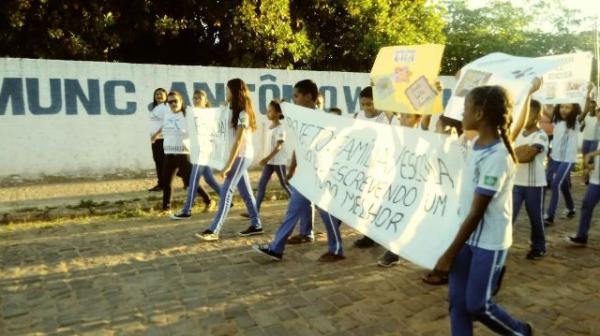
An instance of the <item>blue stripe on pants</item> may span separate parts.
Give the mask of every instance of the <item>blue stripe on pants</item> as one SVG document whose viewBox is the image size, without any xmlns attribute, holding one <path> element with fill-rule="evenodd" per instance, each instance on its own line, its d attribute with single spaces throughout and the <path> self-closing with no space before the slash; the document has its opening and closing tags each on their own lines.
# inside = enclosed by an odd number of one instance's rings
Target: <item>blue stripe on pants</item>
<svg viewBox="0 0 600 336">
<path fill-rule="evenodd" d="M 211 232 L 218 234 L 222 227 L 225 219 L 229 211 L 235 187 L 237 186 L 241 196 L 246 206 L 251 218 L 253 227 L 257 228 L 261 228 L 261 222 L 256 209 L 256 203 L 251 188 L 247 170 L 251 163 L 251 158 L 237 157 L 234 162 L 230 171 L 225 178 L 221 191 L 219 205 L 217 212 L 210 227 Z"/>
<path fill-rule="evenodd" d="M 213 186 L 217 193 L 220 193 L 220 187 L 213 177 L 209 167 L 200 165 L 193 164 L 192 167 L 191 173 L 189 177 L 187 192 L 186 201 L 183 208 L 182 213 L 187 214 L 191 214 L 191 210 L 193 206 L 195 200 L 196 194 L 196 190 L 204 197 L 208 197 L 208 195 L 199 185 L 200 177 L 205 175 L 208 170 L 214 182 L 217 183 L 218 188 L 217 189 Z M 207 199 L 203 199 L 206 203 Z M 210 201 L 209 197 L 208 201 Z"/>
<path fill-rule="evenodd" d="M 581 214 L 577 236 L 581 238 L 588 238 L 588 232 L 590 228 L 590 225 L 594 208 L 600 200 L 600 185 L 590 183 L 587 187 L 585 196 L 582 202 Z"/>
<path fill-rule="evenodd" d="M 487 250 L 465 244 L 454 259 L 449 276 L 449 296 L 451 327 L 452 335 L 468 336 L 473 335 L 473 321 L 477 320 L 495 332 L 502 335 L 527 335 L 527 328 L 526 324 L 515 319 L 494 302 L 491 293 L 496 284 L 506 257 L 506 250 L 496 251 Z"/>
<path fill-rule="evenodd" d="M 339 255 L 343 255 L 343 251 L 342 240 L 339 228 L 341 224 L 341 221 L 324 210 L 320 208 L 318 208 L 319 213 L 325 227 L 327 233 L 328 245 L 328 251 L 332 254 Z"/>
<path fill-rule="evenodd" d="M 265 193 L 267 185 L 274 171 L 279 179 L 280 184 L 286 193 L 290 196 L 290 192 L 289 187 L 285 179 L 286 173 L 286 169 L 285 165 L 274 165 L 268 164 L 264 166 L 258 185 L 257 196 L 256 195 L 257 208 L 259 212 Z"/>
<path fill-rule="evenodd" d="M 513 186 L 513 188 L 513 223 L 515 223 L 519 213 L 522 203 L 525 202 L 525 207 L 529 218 L 531 230 L 530 231 L 531 248 L 534 249 L 544 251 L 546 250 L 543 216 L 543 191 L 544 187 Z"/>
<path fill-rule="evenodd" d="M 551 160 L 548 165 L 548 171 L 549 185 L 551 189 L 551 196 L 548 208 L 545 213 L 551 218 L 554 218 L 559 199 L 559 193 L 562 192 L 566 202 L 567 209 L 574 210 L 574 205 L 570 189 L 570 173 L 574 163 L 566 162 L 562 162 Z"/>
<path fill-rule="evenodd" d="M 291 235 L 298 220 L 303 221 L 307 219 L 307 213 L 312 213 L 312 207 L 311 202 L 294 188 L 290 188 L 291 193 L 286 214 L 282 223 L 279 227 L 272 242 L 270 244 L 270 249 L 277 253 L 283 254 L 288 237 Z M 308 216 L 312 217 L 312 214 Z"/>
</svg>

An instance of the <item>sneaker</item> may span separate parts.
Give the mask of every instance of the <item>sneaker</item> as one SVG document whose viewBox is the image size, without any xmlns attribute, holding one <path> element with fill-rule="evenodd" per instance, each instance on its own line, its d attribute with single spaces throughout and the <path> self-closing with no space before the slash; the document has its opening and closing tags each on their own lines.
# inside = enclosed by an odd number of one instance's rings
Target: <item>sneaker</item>
<svg viewBox="0 0 600 336">
<path fill-rule="evenodd" d="M 297 245 L 295 244 L 311 243 L 315 240 L 313 239 L 315 238 L 307 236 L 298 234 L 289 238 L 287 241 L 288 244 Z"/>
<path fill-rule="evenodd" d="M 205 204 L 205 206 L 202 212 L 205 213 L 211 211 L 212 211 L 216 208 L 216 204 L 217 205 L 215 201 L 211 199 L 209 202 L 210 203 Z"/>
<path fill-rule="evenodd" d="M 244 213 L 240 214 L 240 216 L 245 218 L 249 218 L 251 217 L 249 213 L 245 212 L 247 213 Z"/>
<path fill-rule="evenodd" d="M 147 190 L 150 192 L 157 192 L 162 191 L 162 188 L 158 185 L 155 186 Z"/>
<path fill-rule="evenodd" d="M 282 259 L 282 254 L 278 253 L 275 252 L 270 249 L 269 245 L 265 244 L 263 245 L 253 245 L 252 248 L 255 251 L 265 256 L 269 256 L 272 260 L 277 261 L 281 261 Z"/>
<path fill-rule="evenodd" d="M 252 226 L 251 226 L 246 229 L 246 230 L 239 232 L 240 237 L 241 236 L 245 236 L 260 235 L 264 233 L 262 228 L 256 228 Z"/>
<path fill-rule="evenodd" d="M 565 209 L 560 217 L 560 219 L 570 219 L 574 218 L 576 214 L 575 210 L 573 210 Z"/>
<path fill-rule="evenodd" d="M 173 220 L 183 220 L 191 218 L 191 214 L 188 214 L 181 212 L 180 213 L 171 215 L 170 218 Z"/>
<path fill-rule="evenodd" d="M 355 241 L 353 245 L 358 248 L 368 248 L 376 246 L 376 243 L 372 239 L 367 236 L 363 236 L 363 237 Z"/>
<path fill-rule="evenodd" d="M 320 256 L 318 260 L 320 262 L 333 262 L 340 261 L 345 259 L 345 256 L 341 255 L 337 255 L 330 252 L 326 252 L 326 253 Z"/>
<path fill-rule="evenodd" d="M 204 231 L 196 233 L 195 236 L 205 241 L 216 241 L 219 239 L 218 235 L 212 232 L 212 231 L 208 229 Z"/>
<path fill-rule="evenodd" d="M 527 253 L 526 258 L 526 259 L 531 260 L 538 260 L 545 256 L 546 252 L 542 250 L 532 249 Z"/>
<path fill-rule="evenodd" d="M 390 251 L 386 251 L 382 257 L 378 260 L 377 265 L 384 267 L 391 267 L 399 263 L 399 256 Z"/>
<path fill-rule="evenodd" d="M 545 216 L 544 219 L 544 226 L 552 226 L 554 224 L 553 219 L 553 217 Z"/>
<path fill-rule="evenodd" d="M 567 239 L 568 242 L 577 246 L 586 246 L 587 244 L 587 238 L 585 238 L 574 236 L 568 236 Z"/>
<path fill-rule="evenodd" d="M 532 336 L 534 335 L 534 331 L 532 323 L 528 322 L 526 323 L 527 335 L 528 336 Z"/>
</svg>

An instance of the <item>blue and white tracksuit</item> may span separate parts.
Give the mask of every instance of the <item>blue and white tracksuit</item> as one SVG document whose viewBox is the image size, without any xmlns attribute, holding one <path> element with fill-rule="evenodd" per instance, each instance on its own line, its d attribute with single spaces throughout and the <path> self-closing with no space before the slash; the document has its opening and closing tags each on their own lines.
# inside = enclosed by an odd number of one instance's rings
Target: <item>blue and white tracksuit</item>
<svg viewBox="0 0 600 336">
<path fill-rule="evenodd" d="M 279 182 L 283 189 L 288 195 L 290 198 L 290 188 L 285 179 L 286 175 L 286 165 L 279 165 L 267 164 L 263 169 L 258 185 L 257 196 L 256 195 L 257 208 L 260 213 L 260 208 L 265 195 L 267 185 L 273 173 L 277 175 Z"/>
<path fill-rule="evenodd" d="M 193 164 L 191 172 L 189 179 L 187 193 L 186 201 L 183 208 L 182 213 L 185 214 L 191 214 L 191 210 L 195 201 L 196 193 L 192 191 L 197 189 L 200 182 L 200 178 L 204 177 L 205 181 L 217 194 L 221 194 L 221 187 L 214 177 L 214 176 L 210 167 L 201 165 Z"/>
<path fill-rule="evenodd" d="M 567 209 L 573 211 L 574 209 L 574 204 L 570 190 L 570 174 L 576 161 L 577 149 L 577 134 L 578 124 L 572 129 L 568 128 L 565 121 L 560 121 L 555 124 L 552 142 L 552 150 L 547 169 L 547 178 L 549 186 L 551 190 L 551 198 L 546 212 L 547 218 L 554 219 L 558 204 L 559 196 L 561 190 L 564 196 Z"/>
<path fill-rule="evenodd" d="M 222 227 L 230 208 L 235 188 L 237 187 L 249 213 L 251 219 L 252 227 L 257 229 L 262 228 L 261 221 L 259 217 L 254 196 L 252 190 L 249 176 L 247 171 L 252 162 L 253 152 L 251 133 L 249 126 L 249 120 L 245 111 L 241 111 L 238 120 L 238 128 L 242 128 L 244 133 L 237 157 L 234 161 L 230 171 L 228 173 L 221 188 L 219 204 L 217 212 L 210 227 L 211 231 L 218 235 Z M 236 129 L 232 129 L 232 136 L 235 137 Z M 232 142 L 236 140 L 232 138 Z"/>
<path fill-rule="evenodd" d="M 510 155 L 501 141 L 479 148 L 475 140 L 473 148 L 468 154 L 467 165 L 463 171 L 463 177 L 460 192 L 460 202 L 459 215 L 464 220 L 469 213 L 475 194 L 492 197 L 479 224 L 454 259 L 449 275 L 449 304 L 452 335 L 468 336 L 473 334 L 473 322 L 478 321 L 497 333 L 504 335 L 527 335 L 527 324 L 515 319 L 494 302 L 492 295 L 493 288 L 497 287 L 498 279 L 505 261 L 508 249 L 512 243 L 512 191 L 515 167 Z"/>
<path fill-rule="evenodd" d="M 543 130 L 537 130 L 528 134 L 524 131 L 518 136 L 515 142 L 515 147 L 525 146 L 524 145 L 532 147 L 538 150 L 538 153 L 531 162 L 518 164 L 513 189 L 513 223 L 515 223 L 521 207 L 524 201 L 527 214 L 530 220 L 531 232 L 530 236 L 531 244 L 531 248 L 540 251 L 546 251 L 546 247 L 543 217 L 543 209 L 544 187 L 546 184 L 546 179 L 544 169 L 544 161 L 548 148 L 548 137 Z"/>
<path fill-rule="evenodd" d="M 270 250 L 280 254 L 283 254 L 288 237 L 292 234 L 297 222 L 300 221 L 300 234 L 307 237 L 314 238 L 313 228 L 314 216 L 314 208 L 310 201 L 306 198 L 294 188 L 290 185 L 290 197 L 286 214 L 282 223 L 279 227 L 272 242 L 269 245 Z"/>
<path fill-rule="evenodd" d="M 586 193 L 582 202 L 581 214 L 577 236 L 578 237 L 587 239 L 593 212 L 594 209 L 600 200 L 600 156 L 594 156 L 594 168 L 590 175 L 589 183 L 586 190 Z M 597 145 L 597 150 L 600 150 L 600 145 Z"/>
</svg>

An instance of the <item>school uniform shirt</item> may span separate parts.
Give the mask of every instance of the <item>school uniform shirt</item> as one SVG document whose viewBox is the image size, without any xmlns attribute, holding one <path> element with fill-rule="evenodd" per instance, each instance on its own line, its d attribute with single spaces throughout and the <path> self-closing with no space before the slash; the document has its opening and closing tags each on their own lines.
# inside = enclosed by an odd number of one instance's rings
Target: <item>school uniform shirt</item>
<svg viewBox="0 0 600 336">
<path fill-rule="evenodd" d="M 467 216 L 470 210 L 475 193 L 493 196 L 480 222 L 469 238 L 466 243 L 470 245 L 489 250 L 506 250 L 512 245 L 512 194 L 515 166 L 509 153 L 502 141 L 483 147 L 477 147 L 474 140 L 469 152 L 466 166 L 464 170 L 460 192 L 459 215 L 462 223 Z"/>
<path fill-rule="evenodd" d="M 585 119 L 584 120 L 584 128 L 582 136 L 583 136 L 583 140 L 586 140 L 591 141 L 598 140 L 598 129 L 597 127 L 598 125 L 597 121 L 599 119 L 595 116 L 586 115 Z"/>
<path fill-rule="evenodd" d="M 287 147 L 285 142 L 286 134 L 284 128 L 282 124 L 269 129 L 270 135 L 270 147 L 271 151 L 277 146 L 279 141 L 283 141 L 282 147 L 279 151 L 267 164 L 274 165 L 286 165 L 288 158 Z"/>
<path fill-rule="evenodd" d="M 594 156 L 594 168 L 590 174 L 589 179 L 589 183 L 597 185 L 600 185 L 600 155 L 596 155 L 598 156 Z M 596 150 L 600 150 L 600 143 L 599 143 L 596 149 Z"/>
<path fill-rule="evenodd" d="M 519 186 L 534 187 L 541 187 L 547 185 L 546 176 L 544 165 L 545 157 L 548 150 L 548 137 L 543 130 L 538 130 L 527 135 L 525 135 L 525 131 L 520 133 L 515 142 L 514 147 L 526 145 L 537 148 L 539 152 L 530 163 L 521 163 L 517 165 L 514 184 Z"/>
<path fill-rule="evenodd" d="M 250 128 L 249 119 L 248 115 L 245 111 L 241 111 L 238 120 L 237 127 L 242 129 L 244 133 L 244 136 L 238 152 L 238 157 L 253 158 L 254 154 L 252 139 L 252 132 Z M 235 139 L 237 131 L 234 127 L 232 127 L 231 134 L 231 147 L 235 143 Z"/>
<path fill-rule="evenodd" d="M 163 125 L 165 113 L 170 113 L 170 108 L 165 104 L 157 104 L 149 113 L 149 132 L 151 136 L 155 134 Z M 164 137 L 160 134 L 156 139 L 161 139 Z"/>
<path fill-rule="evenodd" d="M 577 156 L 577 134 L 581 124 L 576 123 L 574 129 L 568 129 L 565 121 L 560 121 L 554 125 L 553 133 L 551 157 L 554 161 L 575 163 Z"/>
<path fill-rule="evenodd" d="M 186 119 L 182 112 L 176 113 L 170 111 L 165 114 L 162 132 L 163 133 L 164 141 L 163 146 L 165 154 L 190 154 L 190 141 L 188 132 Z"/>
<path fill-rule="evenodd" d="M 367 117 L 365 111 L 361 110 L 356 114 L 355 119 L 360 120 L 364 120 L 369 121 L 386 124 L 390 124 L 389 123 L 385 114 L 386 113 L 381 112 L 377 115 L 374 117 Z"/>
</svg>

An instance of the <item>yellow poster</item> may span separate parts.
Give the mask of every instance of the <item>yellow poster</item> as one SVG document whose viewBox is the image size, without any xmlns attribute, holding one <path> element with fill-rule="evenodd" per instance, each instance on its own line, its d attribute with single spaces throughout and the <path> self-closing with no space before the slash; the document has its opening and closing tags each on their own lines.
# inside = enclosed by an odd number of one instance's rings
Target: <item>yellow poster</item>
<svg viewBox="0 0 600 336">
<path fill-rule="evenodd" d="M 441 93 L 436 86 L 444 45 L 434 44 L 426 44 L 424 45 L 398 46 L 386 47 L 380 49 L 370 75 L 373 87 L 373 95 L 375 108 L 382 111 L 391 111 L 399 113 L 434 114 L 443 112 Z"/>
</svg>

